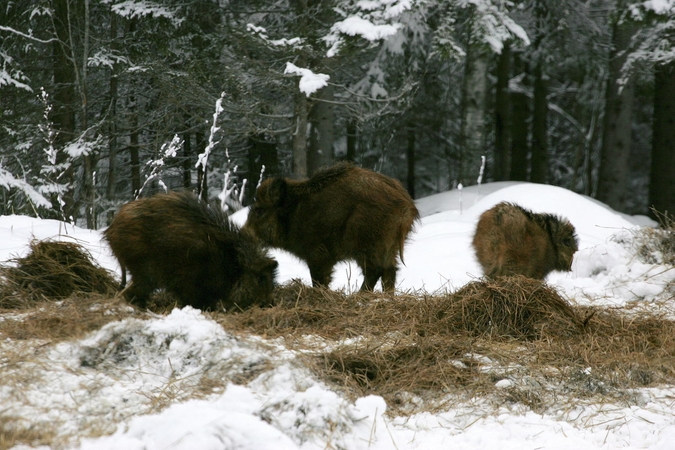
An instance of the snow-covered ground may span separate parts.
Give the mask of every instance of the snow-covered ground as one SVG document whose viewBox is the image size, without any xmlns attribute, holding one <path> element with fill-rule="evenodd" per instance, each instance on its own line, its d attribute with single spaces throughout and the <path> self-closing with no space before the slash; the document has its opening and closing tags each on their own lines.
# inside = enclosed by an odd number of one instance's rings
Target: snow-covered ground
<svg viewBox="0 0 675 450">
<path fill-rule="evenodd" d="M 33 425 L 50 424 L 66 435 L 106 424 L 102 437 L 84 439 L 74 448 L 89 449 L 441 449 L 661 449 L 675 449 L 675 386 L 636 390 L 634 405 L 607 404 L 585 405 L 537 414 L 521 405 L 486 406 L 479 398 L 436 414 L 426 412 L 404 417 L 390 417 L 384 399 L 371 395 L 352 402 L 315 378 L 294 354 L 278 342 L 232 336 L 198 310 L 187 307 L 165 316 L 144 320 L 134 318 L 108 324 L 82 340 L 62 343 L 50 348 L 40 361 L 25 361 L 33 366 L 31 379 L 19 386 L 0 379 L 0 416 L 21 417 Z M 567 217 L 575 226 L 581 242 L 571 273 L 552 273 L 546 280 L 573 303 L 598 306 L 655 305 L 672 313 L 674 304 L 663 288 L 675 278 L 675 268 L 659 264 L 648 264 L 638 259 L 627 242 L 638 225 L 650 224 L 649 218 L 621 216 L 598 202 L 557 187 L 520 183 L 493 183 L 435 195 L 417 201 L 423 217 L 405 248 L 405 262 L 398 274 L 399 290 L 437 292 L 455 289 L 482 275 L 469 243 L 479 214 L 502 200 L 512 201 L 538 212 L 550 212 Z M 0 261 L 25 253 L 30 237 L 72 240 L 84 244 L 104 268 L 119 270 L 99 232 L 84 230 L 54 221 L 15 216 L 0 217 Z M 249 382 L 241 385 L 230 384 L 203 399 L 189 399 L 198 379 L 206 374 L 229 378 L 239 374 L 255 374 Z M 280 264 L 279 283 L 298 278 L 309 284 L 309 272 L 304 264 L 285 252 L 273 251 Z M 353 264 L 339 264 L 331 287 L 351 290 L 360 285 L 360 272 Z M 156 408 L 156 399 L 166 398 L 171 390 L 172 404 L 164 409 Z M 16 350 L 18 342 L 0 342 L 0 365 L 3 351 Z M 245 209 L 232 216 L 237 223 L 246 221 Z M 116 343 L 126 342 L 123 350 Z"/>
</svg>

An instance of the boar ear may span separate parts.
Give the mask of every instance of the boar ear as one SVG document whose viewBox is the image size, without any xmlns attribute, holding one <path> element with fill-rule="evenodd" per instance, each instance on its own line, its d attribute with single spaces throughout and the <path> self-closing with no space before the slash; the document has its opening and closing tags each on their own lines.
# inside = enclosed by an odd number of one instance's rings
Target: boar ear
<svg viewBox="0 0 675 450">
<path fill-rule="evenodd" d="M 273 178 L 264 181 L 258 189 L 257 194 L 257 200 L 262 203 L 276 206 L 282 204 L 286 195 L 287 189 L 287 182 L 281 178 Z"/>
</svg>

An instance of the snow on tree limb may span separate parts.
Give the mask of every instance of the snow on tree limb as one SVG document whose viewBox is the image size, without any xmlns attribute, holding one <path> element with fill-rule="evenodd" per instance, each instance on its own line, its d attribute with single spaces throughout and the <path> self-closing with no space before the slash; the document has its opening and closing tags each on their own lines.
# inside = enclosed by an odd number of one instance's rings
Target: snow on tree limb
<svg viewBox="0 0 675 450">
<path fill-rule="evenodd" d="M 166 193 L 168 189 L 161 178 L 162 172 L 165 165 L 165 158 L 172 158 L 176 157 L 177 150 L 183 146 L 184 141 L 175 134 L 171 141 L 163 144 L 160 150 L 158 158 L 147 162 L 146 166 L 150 169 L 150 173 L 141 187 L 134 197 L 138 198 L 148 183 L 154 180 L 157 180 L 159 184 Z"/>
<path fill-rule="evenodd" d="M 344 43 L 344 36 L 359 36 L 371 42 L 386 39 L 396 34 L 404 25 L 396 21 L 402 13 L 412 8 L 412 0 L 363 0 L 356 2 L 356 10 L 350 13 L 342 11 L 345 19 L 337 22 L 332 26 L 329 34 L 322 39 L 330 46 L 326 56 L 331 57 L 336 55 Z"/>
<path fill-rule="evenodd" d="M 370 21 L 358 16 L 351 16 L 342 21 L 338 22 L 333 25 L 333 29 L 341 33 L 351 36 L 360 36 L 369 41 L 374 41 L 386 38 L 396 33 L 401 28 L 401 24 L 397 23 L 391 24 L 375 24 Z"/>
<path fill-rule="evenodd" d="M 632 40 L 633 47 L 627 57 L 622 70 L 622 77 L 617 81 L 622 86 L 627 83 L 636 66 L 642 64 L 651 65 L 668 64 L 675 60 L 675 45 L 673 37 L 675 33 L 675 0 L 647 0 L 633 3 L 627 6 L 629 14 L 628 20 L 632 20 L 641 24 L 638 31 Z"/>
<path fill-rule="evenodd" d="M 158 3 L 146 0 L 127 0 L 110 6 L 112 11 L 122 17 L 129 19 L 140 17 L 149 16 L 156 18 L 162 17 L 171 21 L 176 27 L 182 23 L 183 19 L 178 17 L 174 11 Z"/>
<path fill-rule="evenodd" d="M 0 87 L 7 85 L 8 86 L 12 85 L 19 89 L 23 89 L 29 92 L 34 91 L 31 87 L 21 81 L 28 81 L 27 77 L 18 69 L 12 69 L 13 60 L 6 52 L 0 51 L 0 61 L 2 61 L 2 67 L 0 67 Z"/>
<path fill-rule="evenodd" d="M 299 88 L 301 92 L 305 93 L 307 97 L 322 88 L 327 86 L 330 76 L 326 74 L 317 74 L 306 68 L 300 68 L 289 62 L 287 62 L 284 72 L 286 74 L 293 74 L 301 76 L 299 84 Z"/>
<path fill-rule="evenodd" d="M 645 1 L 637 2 L 627 6 L 635 19 L 642 20 L 644 12 L 651 12 L 658 15 L 671 16 L 675 13 L 675 0 L 649 0 Z"/>
<path fill-rule="evenodd" d="M 57 41 L 58 39 L 54 38 L 46 39 L 40 39 L 36 37 L 31 34 L 27 34 L 10 27 L 0 25 L 0 31 L 5 31 L 39 43 L 46 44 L 52 43 Z"/>
<path fill-rule="evenodd" d="M 285 38 L 273 40 L 268 38 L 267 31 L 264 27 L 257 26 L 248 22 L 247 27 L 246 25 L 247 31 L 255 35 L 266 43 L 271 45 L 275 47 L 298 47 L 303 45 L 304 41 L 302 38 L 296 37 L 289 39 Z"/>
<path fill-rule="evenodd" d="M 24 180 L 17 179 L 9 172 L 0 166 L 0 187 L 7 189 L 15 188 L 22 192 L 33 204 L 39 207 L 51 208 L 51 203 L 28 183 Z"/>
<path fill-rule="evenodd" d="M 526 46 L 530 45 L 530 40 L 525 30 L 508 16 L 507 5 L 505 3 L 493 0 L 461 0 L 458 5 L 464 8 L 471 7 L 475 7 L 475 20 L 478 27 L 478 37 L 488 44 L 494 53 L 500 54 L 503 48 L 503 43 L 508 40 L 515 38 Z"/>
<path fill-rule="evenodd" d="M 208 143 L 204 151 L 198 155 L 198 159 L 195 165 L 196 168 L 201 168 L 203 172 L 203 178 L 198 190 L 199 195 L 202 195 L 206 186 L 207 173 L 208 159 L 210 154 L 218 143 L 215 139 L 215 135 L 221 129 L 217 125 L 218 117 L 223 111 L 222 103 L 225 97 L 225 92 L 222 92 L 220 98 L 216 101 L 212 124 L 210 128 Z"/>
</svg>

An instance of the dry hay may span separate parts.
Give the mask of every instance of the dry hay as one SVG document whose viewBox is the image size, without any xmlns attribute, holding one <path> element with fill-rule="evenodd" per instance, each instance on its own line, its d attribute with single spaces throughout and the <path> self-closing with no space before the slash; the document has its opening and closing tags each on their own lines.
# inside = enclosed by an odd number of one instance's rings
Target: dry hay
<svg viewBox="0 0 675 450">
<path fill-rule="evenodd" d="M 475 335 L 488 336 L 493 339 L 512 338 L 529 340 L 541 338 L 546 335 L 575 334 L 583 325 L 586 319 L 578 315 L 572 307 L 551 287 L 541 281 L 519 276 L 514 276 L 469 283 L 453 294 L 451 304 L 447 313 L 449 324 L 456 332 L 466 331 Z"/>
<path fill-rule="evenodd" d="M 44 426 L 43 424 L 39 425 L 29 424 L 27 420 L 18 417 L 6 416 L 0 412 L 0 449 L 9 449 L 21 443 L 35 447 L 43 445 L 53 444 L 55 434 L 54 430 Z"/>
<path fill-rule="evenodd" d="M 629 317 L 623 312 L 609 310 L 600 312 L 570 305 L 554 289 L 542 282 L 521 277 L 505 277 L 492 280 L 473 281 L 454 293 L 437 296 L 413 293 L 394 296 L 378 293 L 358 293 L 350 295 L 324 289 L 311 288 L 296 282 L 278 288 L 275 305 L 265 310 L 257 307 L 235 314 L 213 315 L 227 330 L 257 334 L 267 338 L 282 338 L 287 346 L 304 352 L 308 363 L 319 377 L 342 387 L 355 396 L 374 394 L 382 395 L 396 412 L 409 412 L 412 397 L 417 399 L 417 407 L 423 409 L 442 407 L 438 400 L 448 393 L 460 400 L 488 394 L 501 401 L 519 402 L 540 410 L 555 403 L 563 393 L 575 399 L 597 397 L 625 400 L 631 388 L 675 382 L 675 323 L 655 316 Z M 495 382 L 506 378 L 515 380 L 514 388 L 496 389 Z"/>
<path fill-rule="evenodd" d="M 630 248 L 639 260 L 645 263 L 669 266 L 675 266 L 675 218 L 672 214 L 662 213 L 652 208 L 652 212 L 659 222 L 659 227 L 653 227 L 645 226 L 630 230 L 630 233 L 624 237 L 620 237 L 616 238 L 618 242 Z M 665 287 L 663 293 L 663 298 L 675 298 L 675 280 L 669 282 Z"/>
<path fill-rule="evenodd" d="M 631 247 L 635 255 L 642 261 L 649 264 L 663 264 L 672 266 L 675 265 L 675 218 L 671 215 L 667 213 L 664 214 L 652 209 L 653 214 L 659 222 L 659 226 L 655 227 L 645 226 L 630 230 L 630 234 L 626 236 L 620 236 L 616 239 L 627 247 Z"/>
<path fill-rule="evenodd" d="M 95 264 L 90 254 L 80 244 L 47 240 L 40 241 L 34 240 L 30 242 L 30 252 L 26 257 L 13 259 L 0 268 L 0 308 L 23 308 L 33 306 L 36 301 L 47 299 L 64 299 L 75 293 L 95 293 L 113 296 L 119 286 L 111 273 Z"/>
<path fill-rule="evenodd" d="M 21 314 L 15 314 L 16 310 L 0 310 L 0 339 L 24 340 L 37 339 L 43 341 L 56 342 L 68 339 L 75 339 L 83 337 L 87 333 L 97 330 L 107 323 L 133 316 L 138 317 L 147 317 L 147 313 L 142 313 L 131 307 L 119 297 L 111 297 L 94 294 L 83 295 L 78 293 L 60 301 L 45 301 L 36 303 L 34 308 L 22 310 Z"/>
</svg>

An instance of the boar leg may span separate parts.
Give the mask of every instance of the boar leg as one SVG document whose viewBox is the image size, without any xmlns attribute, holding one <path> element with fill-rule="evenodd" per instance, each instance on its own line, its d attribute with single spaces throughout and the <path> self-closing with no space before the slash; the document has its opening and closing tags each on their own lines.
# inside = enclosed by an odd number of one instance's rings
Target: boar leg
<svg viewBox="0 0 675 450">
<path fill-rule="evenodd" d="M 361 267 L 364 277 L 364 281 L 360 289 L 362 291 L 366 290 L 371 291 L 373 290 L 377 282 L 383 275 L 384 269 L 373 265 L 364 264 Z"/>
<path fill-rule="evenodd" d="M 132 282 L 128 287 L 125 292 L 125 296 L 129 302 L 136 305 L 140 308 L 145 309 L 150 295 L 155 288 L 151 285 L 140 281 L 136 282 L 132 277 Z"/>
<path fill-rule="evenodd" d="M 330 283 L 332 278 L 332 274 L 333 264 L 323 262 L 321 263 L 317 263 L 309 264 L 309 267 L 312 280 L 313 287 L 328 287 Z"/>
<path fill-rule="evenodd" d="M 397 267 L 390 267 L 383 270 L 382 278 L 383 292 L 394 293 L 396 283 Z"/>
<path fill-rule="evenodd" d="M 121 277 L 120 290 L 124 289 L 125 288 L 127 283 L 126 268 L 120 264 L 121 266 Z"/>
</svg>

